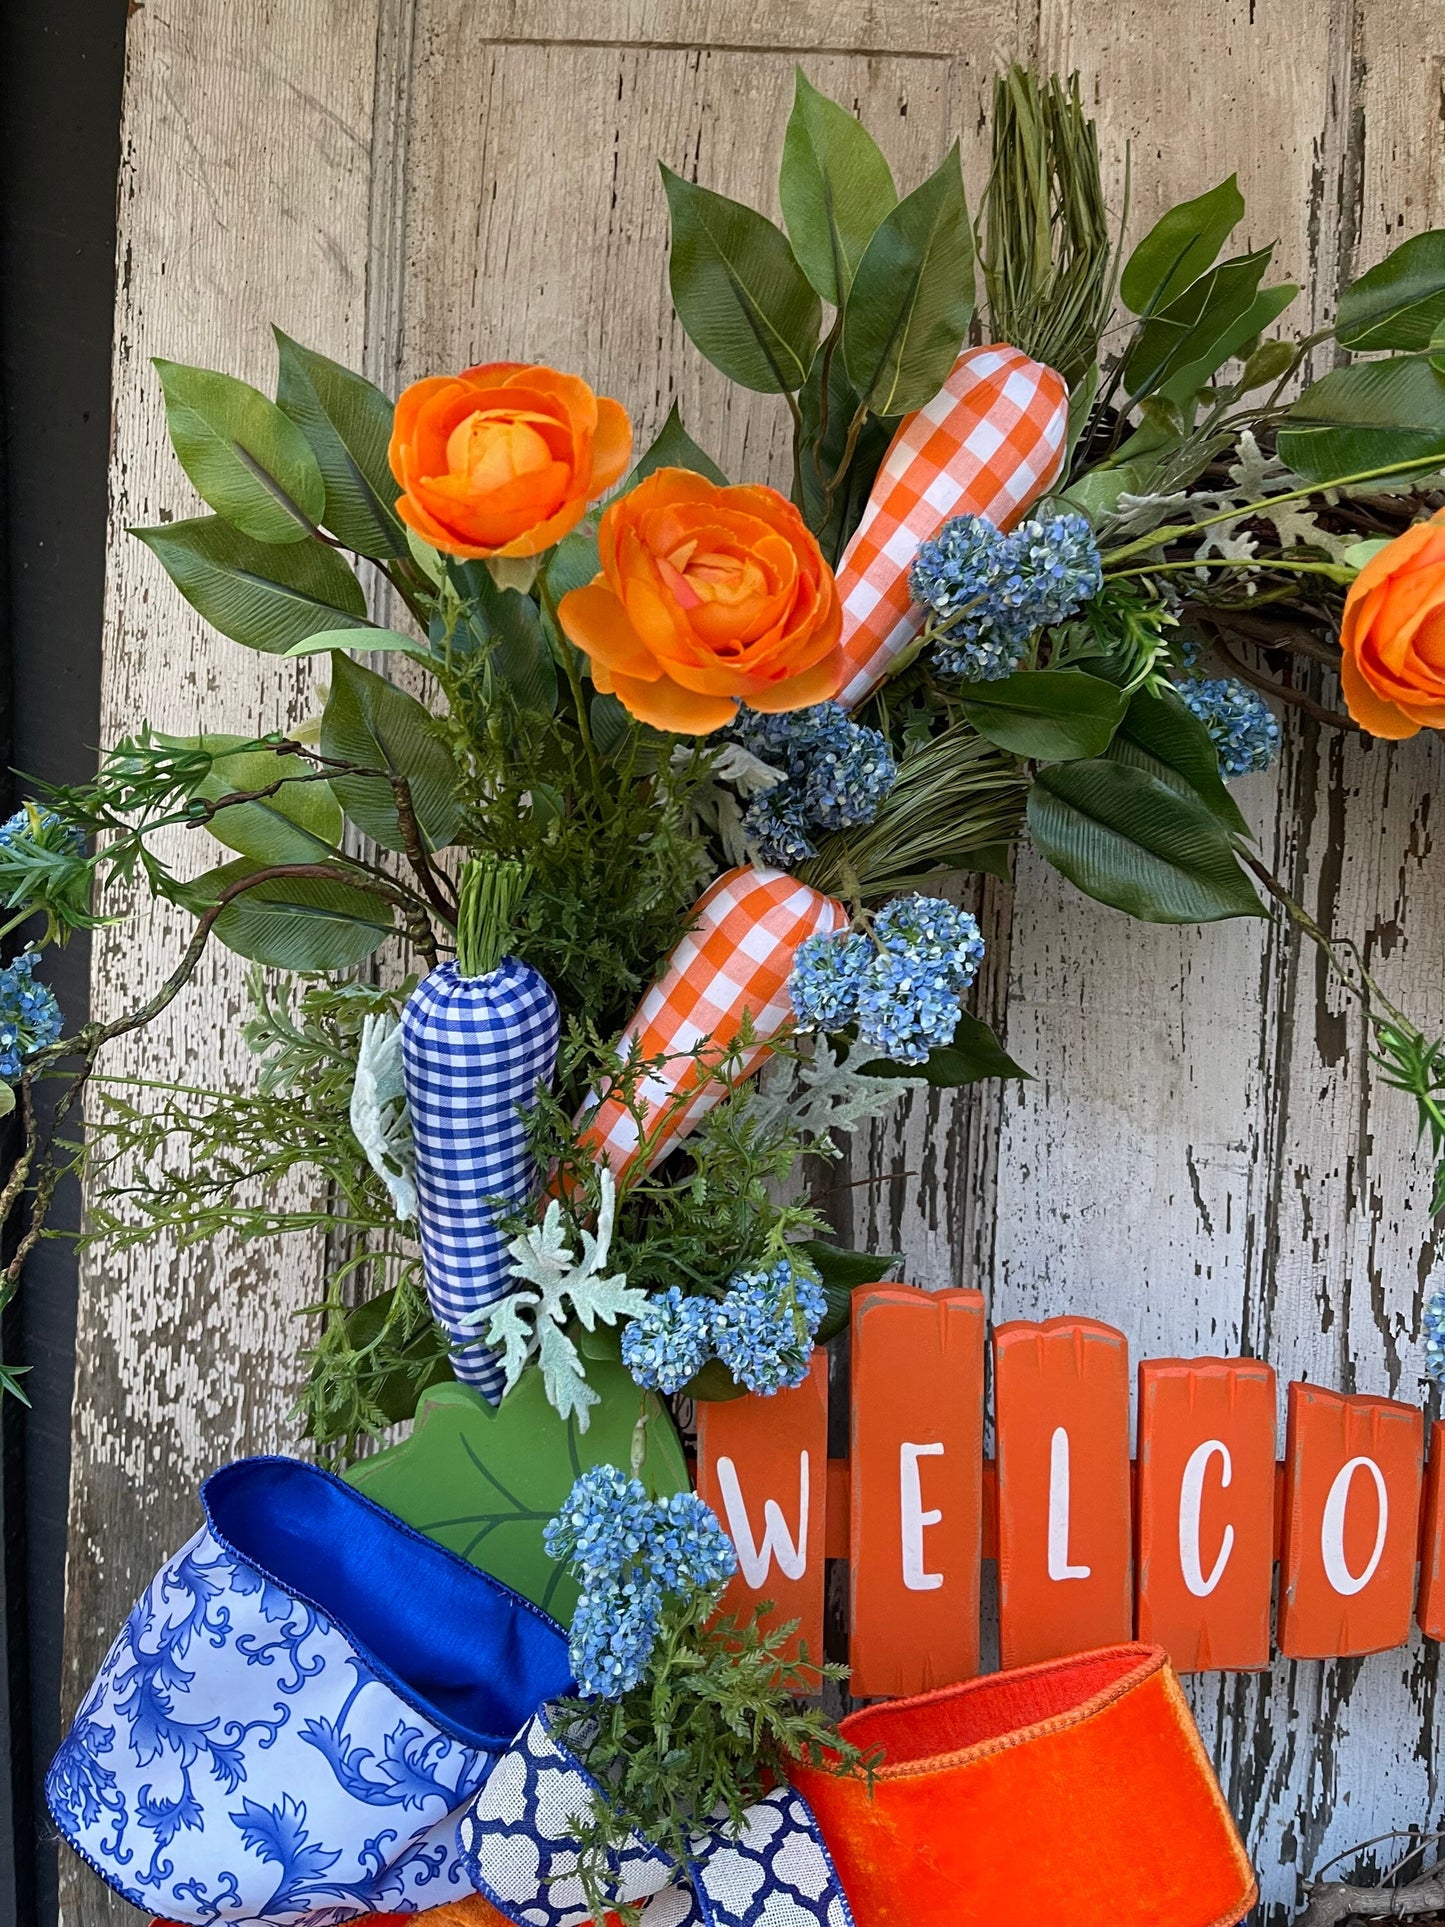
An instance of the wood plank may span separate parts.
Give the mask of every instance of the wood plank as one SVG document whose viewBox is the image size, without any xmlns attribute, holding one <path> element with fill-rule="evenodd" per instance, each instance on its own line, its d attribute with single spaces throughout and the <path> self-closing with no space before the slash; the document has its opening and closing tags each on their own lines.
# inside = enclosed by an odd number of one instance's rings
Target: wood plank
<svg viewBox="0 0 1445 1927">
<path fill-rule="evenodd" d="M 473 0 L 467 12 L 470 30 L 487 40 L 527 45 L 554 43 L 613 47 L 627 45 L 682 51 L 744 50 L 761 53 L 924 55 L 950 60 L 976 30 L 977 14 L 934 0 L 782 0 L 629 0 L 507 0 Z"/>
<path fill-rule="evenodd" d="M 221 0 L 149 0 L 129 19 L 120 196 L 120 262 L 114 371 L 115 437 L 101 730 L 110 743 L 147 718 L 164 730 L 282 728 L 311 708 L 311 673 L 249 652 L 209 632 L 125 527 L 195 512 L 194 499 L 168 448 L 153 353 L 234 371 L 268 387 L 274 376 L 270 321 L 329 354 L 355 360 L 363 352 L 375 18 L 373 0 L 299 0 L 282 8 L 224 5 Z M 164 1240 L 127 1254 L 95 1249 L 82 1262 L 68 1576 L 67 1716 L 145 1581 L 197 1525 L 196 1485 L 217 1463 L 246 1452 L 296 1446 L 292 1406 L 304 1329 L 293 1314 L 317 1295 L 320 1241 L 302 1236 L 259 1257 L 227 1243 L 183 1253 Z M 243 963 L 220 949 L 162 1021 L 106 1061 L 107 1071 L 207 1082 L 243 1075 Z M 150 905 L 135 922 L 96 932 L 93 973 L 94 1014 L 106 1018 L 138 1002 L 172 966 L 192 920 Z M 72 1927 L 136 1919 L 74 1856 L 62 1856 L 63 1918 Z"/>
</svg>

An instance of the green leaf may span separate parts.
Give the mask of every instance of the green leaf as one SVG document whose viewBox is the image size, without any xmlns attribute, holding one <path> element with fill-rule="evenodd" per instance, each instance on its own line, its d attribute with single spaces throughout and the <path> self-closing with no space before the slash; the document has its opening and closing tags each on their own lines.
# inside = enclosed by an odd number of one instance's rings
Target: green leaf
<svg viewBox="0 0 1445 1927">
<path fill-rule="evenodd" d="M 393 511 L 399 490 L 389 468 L 388 451 L 394 405 L 370 382 L 326 357 L 305 348 L 276 327 L 279 364 L 277 403 L 302 432 L 315 455 L 324 483 L 324 525 L 349 548 L 374 559 L 409 555 L 407 532 Z"/>
<path fill-rule="evenodd" d="M 367 1384 L 367 1396 L 389 1423 L 398 1424 L 412 1420 L 421 1394 L 442 1383 L 454 1383 L 454 1372 L 445 1355 L 437 1352 L 431 1341 L 436 1328 L 430 1325 L 404 1347 L 391 1346 L 396 1366 L 384 1374 L 372 1374 Z M 350 1350 L 363 1353 L 376 1342 L 387 1322 L 398 1293 L 392 1288 L 367 1299 L 345 1316 L 345 1339 Z"/>
<path fill-rule="evenodd" d="M 895 1253 L 882 1257 L 843 1248 L 818 1240 L 806 1240 L 794 1247 L 805 1254 L 818 1271 L 827 1309 L 816 1334 L 815 1344 L 824 1345 L 845 1330 L 850 1321 L 852 1293 L 858 1288 L 883 1282 L 891 1271 L 902 1262 L 902 1253 Z"/>
<path fill-rule="evenodd" d="M 1328 373 L 1303 393 L 1287 412 L 1278 435 L 1279 457 L 1306 482 L 1320 483 L 1418 459 L 1421 471 L 1428 472 L 1445 456 L 1445 376 L 1426 360 L 1405 359 L 1357 363 Z"/>
<path fill-rule="evenodd" d="M 625 494 L 659 468 L 670 467 L 692 470 L 721 486 L 726 485 L 728 479 L 709 455 L 699 447 L 683 427 L 675 400 L 662 429 L 649 447 L 640 458 L 618 493 Z"/>
<path fill-rule="evenodd" d="M 861 1066 L 862 1075 L 884 1078 L 923 1077 L 932 1088 L 957 1088 L 993 1077 L 1026 1079 L 1030 1076 L 1004 1051 L 990 1025 L 966 1012 L 962 1013 L 951 1044 L 934 1049 L 923 1065 L 909 1065 L 882 1059 Z"/>
<path fill-rule="evenodd" d="M 168 429 L 179 461 L 203 500 L 234 527 L 262 543 L 289 544 L 311 536 L 325 509 L 325 488 L 318 462 L 301 430 L 272 402 L 253 387 L 230 376 L 157 358 L 154 362 L 164 391 Z"/>
<path fill-rule="evenodd" d="M 580 1595 L 576 1580 L 546 1554 L 541 1537 L 582 1471 L 602 1463 L 628 1469 L 637 1421 L 645 1416 L 646 1455 L 639 1475 L 652 1496 L 689 1490 L 687 1467 L 672 1422 L 657 1396 L 638 1387 L 619 1362 L 588 1358 L 587 1378 L 600 1397 L 584 1433 L 573 1419 L 563 1420 L 547 1403 L 540 1370 L 530 1367 L 496 1409 L 468 1386 L 446 1383 L 422 1394 L 410 1437 L 354 1465 L 345 1475 L 349 1483 L 413 1527 L 511 1587 L 564 1623 L 569 1621 Z"/>
<path fill-rule="evenodd" d="M 971 687 L 960 699 L 965 716 L 982 737 L 1013 754 L 1047 762 L 1098 756 L 1107 746 L 1127 707 L 1127 697 L 1109 684 L 1074 667 L 1036 671 L 1020 671 L 1004 679 Z"/>
<path fill-rule="evenodd" d="M 785 133 L 779 191 L 783 215 L 798 263 L 822 299 L 837 308 L 845 303 L 860 259 L 876 228 L 897 203 L 897 192 L 888 162 L 867 130 L 846 110 L 813 87 L 799 68 L 796 73 L 795 99 Z"/>
<path fill-rule="evenodd" d="M 1087 895 L 1145 921 L 1167 923 L 1201 922 L 1245 915 L 1265 915 L 1221 823 L 1199 797 L 1182 794 L 1147 772 L 1108 759 L 1050 765 L 1039 772 L 1029 794 L 1027 814 L 1035 845 L 1050 863 Z"/>
<path fill-rule="evenodd" d="M 1084 473 L 1063 492 L 1061 499 L 1076 507 L 1097 525 L 1115 513 L 1124 494 L 1142 494 L 1147 490 L 1147 471 L 1142 462 L 1100 465 Z"/>
<path fill-rule="evenodd" d="M 1225 261 L 1208 272 L 1145 322 L 1124 366 L 1124 383 L 1129 394 L 1136 400 L 1159 389 L 1174 376 L 1210 359 L 1215 343 L 1225 339 L 1251 311 L 1273 251 L 1271 247 Z"/>
<path fill-rule="evenodd" d="M 509 690 L 519 706 L 549 717 L 555 713 L 558 693 L 557 670 L 542 627 L 537 605 L 530 597 L 515 590 L 498 588 L 483 571 L 470 605 L 469 615 L 482 623 L 491 642 L 488 668 Z"/>
<path fill-rule="evenodd" d="M 1292 303 L 1299 291 L 1296 285 L 1287 283 L 1259 292 L 1243 314 L 1218 329 L 1193 360 L 1175 372 L 1157 391 L 1160 396 L 1182 406 L 1207 384 L 1225 363 L 1248 350 L 1249 345 Z M 1286 344 L 1276 342 L 1275 347 L 1283 349 L 1291 361 L 1294 353 Z"/>
<path fill-rule="evenodd" d="M 153 551 L 185 599 L 220 633 L 250 648 L 281 655 L 313 634 L 340 629 L 366 631 L 365 598 L 356 576 L 336 552 L 317 542 L 267 546 L 255 541 L 216 516 L 129 531 Z"/>
<path fill-rule="evenodd" d="M 1214 263 L 1223 244 L 1243 215 L 1246 207 L 1237 187 L 1237 175 L 1233 176 L 1194 200 L 1184 202 L 1165 213 L 1133 250 L 1120 278 L 1120 297 L 1126 308 L 1136 315 L 1150 314 L 1174 299 Z"/>
<path fill-rule="evenodd" d="M 566 536 L 554 549 L 546 567 L 546 584 L 553 602 L 557 602 L 572 589 L 590 584 L 601 570 L 596 533 L 578 529 Z"/>
<path fill-rule="evenodd" d="M 796 390 L 805 380 L 818 337 L 822 308 L 780 230 L 753 209 L 688 182 L 664 165 L 662 171 L 673 223 L 669 271 L 673 301 L 681 323 L 702 354 L 737 384 L 766 394 Z"/>
<path fill-rule="evenodd" d="M 609 757 L 622 747 L 633 727 L 632 718 L 617 697 L 609 693 L 594 695 L 589 706 L 589 720 L 595 746 L 603 757 Z"/>
<path fill-rule="evenodd" d="M 431 666 L 435 666 L 435 659 L 428 646 L 415 638 L 393 629 L 367 629 L 320 630 L 285 651 L 288 656 L 298 658 L 325 653 L 337 649 L 360 653 L 402 653 Z"/>
<path fill-rule="evenodd" d="M 1219 772 L 1217 751 L 1206 727 L 1173 691 L 1152 695 L 1141 689 L 1131 697 L 1128 710 L 1107 753 L 1112 760 L 1147 773 L 1180 793 L 1197 796 L 1230 834 L 1248 836 L 1252 833 Z"/>
<path fill-rule="evenodd" d="M 974 307 L 973 239 L 962 183 L 957 142 L 939 169 L 892 210 L 873 235 L 861 260 L 845 307 L 842 342 L 848 377 L 875 414 L 893 417 L 922 406 L 938 392 L 957 359 Z"/>
<path fill-rule="evenodd" d="M 338 651 L 332 653 L 332 687 L 321 723 L 320 746 L 324 756 L 408 778 L 414 812 L 428 849 L 446 848 L 456 834 L 458 771 L 434 719 L 421 702 Z M 403 842 L 392 785 L 385 775 L 362 776 L 337 773 L 331 787 L 351 823 L 387 850 L 401 850 Z"/>
<path fill-rule="evenodd" d="M 254 962 L 294 971 L 329 972 L 351 969 L 373 953 L 395 930 L 389 908 L 382 898 L 338 880 L 294 877 L 276 877 L 236 897 L 221 911 L 214 926 L 216 936 L 232 950 Z M 243 858 L 205 874 L 188 885 L 185 900 L 195 910 L 215 901 L 229 885 L 266 867 Z"/>
<path fill-rule="evenodd" d="M 828 406 L 825 424 L 822 409 L 822 376 L 825 353 L 820 349 L 799 399 L 803 431 L 801 508 L 808 526 L 818 539 L 826 560 L 834 566 L 862 516 L 871 487 L 894 432 L 894 421 L 869 414 L 855 441 L 852 458 L 834 497 L 830 512 L 824 516 L 826 484 L 842 462 L 851 424 L 863 405 L 846 372 L 841 354 L 835 353 L 828 359 Z"/>
<path fill-rule="evenodd" d="M 171 746 L 211 749 L 214 756 L 210 771 L 191 794 L 212 803 L 230 793 L 265 789 L 286 777 L 310 779 L 285 783 L 273 796 L 221 809 L 206 827 L 219 843 L 262 866 L 317 863 L 334 856 L 342 834 L 342 813 L 328 784 L 306 759 L 253 748 L 227 750 L 227 745 L 247 743 L 253 739 L 213 735 L 159 738 Z"/>
<path fill-rule="evenodd" d="M 1419 351 L 1433 347 L 1435 335 L 1445 321 L 1445 230 L 1432 230 L 1411 237 L 1342 292 L 1337 309 L 1334 334 L 1343 346 L 1360 353 L 1384 350 Z"/>
</svg>

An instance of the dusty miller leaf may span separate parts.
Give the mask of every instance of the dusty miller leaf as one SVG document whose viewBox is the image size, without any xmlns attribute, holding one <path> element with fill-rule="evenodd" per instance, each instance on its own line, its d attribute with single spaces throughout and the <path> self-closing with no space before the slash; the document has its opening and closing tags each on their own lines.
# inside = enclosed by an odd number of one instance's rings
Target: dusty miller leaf
<svg viewBox="0 0 1445 1927">
<path fill-rule="evenodd" d="M 393 1015 L 370 1015 L 363 1022 L 349 1114 L 350 1125 L 369 1162 L 388 1190 L 400 1221 L 417 1219 L 414 1147 L 402 1076 L 400 1023 Z"/>
</svg>

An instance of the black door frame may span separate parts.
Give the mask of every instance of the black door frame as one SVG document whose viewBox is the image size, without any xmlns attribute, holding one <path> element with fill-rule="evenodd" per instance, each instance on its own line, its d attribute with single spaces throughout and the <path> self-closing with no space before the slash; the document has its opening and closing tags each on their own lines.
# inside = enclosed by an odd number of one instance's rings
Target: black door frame
<svg viewBox="0 0 1445 1927">
<path fill-rule="evenodd" d="M 24 775 L 71 783 L 92 774 L 98 735 L 120 116 L 126 19 L 143 0 L 12 0 L 4 39 L 6 111 L 0 118 L 0 723 L 0 799 L 7 813 L 24 793 Z M 59 1736 L 64 1577 L 77 1287 L 74 1245 L 63 1239 L 42 1244 L 27 1263 L 23 1291 L 3 1323 L 3 1356 L 27 1366 L 28 1410 L 8 1398 L 0 1412 L 0 1625 L 5 1663 L 0 1672 L 0 1919 L 20 1927 L 49 1927 L 56 1917 L 57 1853 L 39 1787 Z M 85 1019 L 88 999 L 88 947 L 75 939 L 45 965 L 70 1027 Z M 55 1221 L 74 1228 L 80 1206 L 72 1194 Z"/>
</svg>

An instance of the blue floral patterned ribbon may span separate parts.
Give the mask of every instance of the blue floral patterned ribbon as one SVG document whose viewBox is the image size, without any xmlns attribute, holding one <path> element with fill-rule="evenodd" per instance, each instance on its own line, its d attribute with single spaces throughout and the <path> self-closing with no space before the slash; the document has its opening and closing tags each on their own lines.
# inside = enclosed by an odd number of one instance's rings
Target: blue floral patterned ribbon
<svg viewBox="0 0 1445 1927">
<path fill-rule="evenodd" d="M 610 1862 L 618 1899 L 633 1904 L 646 1900 L 643 1927 L 854 1927 L 853 1917 L 832 1860 L 808 1805 L 794 1789 L 783 1785 L 747 1810 L 741 1829 L 720 1828 L 695 1840 L 693 1858 L 685 1871 L 637 1834 Z M 531 1720 L 460 1817 L 458 1835 L 462 1858 L 477 1890 L 518 1927 L 581 1927 L 592 1918 L 579 1876 L 578 1822 L 588 1819 L 600 1789 L 575 1756 L 552 1731 L 545 1707 Z"/>
</svg>

